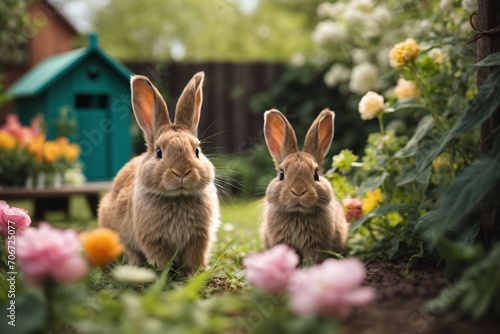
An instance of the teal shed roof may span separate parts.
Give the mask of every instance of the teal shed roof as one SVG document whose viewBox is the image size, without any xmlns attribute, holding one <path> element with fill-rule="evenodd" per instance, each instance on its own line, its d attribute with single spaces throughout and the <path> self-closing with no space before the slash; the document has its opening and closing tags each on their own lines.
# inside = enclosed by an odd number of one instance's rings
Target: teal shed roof
<svg viewBox="0 0 500 334">
<path fill-rule="evenodd" d="M 74 67 L 92 54 L 95 54 L 105 61 L 128 81 L 133 73 L 121 63 L 110 56 L 100 49 L 97 44 L 97 35 L 90 35 L 90 43 L 88 47 L 74 50 L 53 56 L 46 59 L 29 71 L 13 85 L 6 92 L 13 97 L 19 97 L 39 95 L 41 93 Z"/>
</svg>

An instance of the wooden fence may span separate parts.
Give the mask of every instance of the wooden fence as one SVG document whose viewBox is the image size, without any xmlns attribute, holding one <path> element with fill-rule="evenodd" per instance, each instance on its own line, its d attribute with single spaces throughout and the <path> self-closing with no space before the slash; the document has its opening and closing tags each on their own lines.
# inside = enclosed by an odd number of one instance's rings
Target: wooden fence
<svg viewBox="0 0 500 334">
<path fill-rule="evenodd" d="M 269 90 L 278 80 L 284 69 L 283 63 L 240 63 L 218 62 L 194 63 L 173 63 L 163 64 L 130 62 L 124 64 L 135 73 L 148 76 L 164 95 L 172 118 L 174 116 L 175 104 L 183 89 L 192 76 L 199 71 L 205 71 L 205 82 L 203 88 L 203 103 L 199 129 L 201 139 L 205 139 L 204 150 L 217 150 L 229 153 L 240 152 L 251 147 L 258 140 L 262 138 L 263 115 L 264 111 L 255 114 L 250 108 L 250 100 L 257 94 Z"/>
</svg>

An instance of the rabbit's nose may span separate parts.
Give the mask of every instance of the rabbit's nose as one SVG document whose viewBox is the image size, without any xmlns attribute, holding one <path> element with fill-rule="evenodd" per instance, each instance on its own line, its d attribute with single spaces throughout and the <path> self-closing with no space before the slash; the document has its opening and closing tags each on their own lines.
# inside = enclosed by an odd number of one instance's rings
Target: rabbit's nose
<svg viewBox="0 0 500 334">
<path fill-rule="evenodd" d="M 172 168 L 172 173 L 176 176 L 180 178 L 184 178 L 185 177 L 191 173 L 191 170 L 184 171 L 180 171 L 173 169 Z"/>
<path fill-rule="evenodd" d="M 299 197 L 303 195 L 307 192 L 307 189 L 301 189 L 291 188 L 291 192 L 296 196 Z"/>
</svg>

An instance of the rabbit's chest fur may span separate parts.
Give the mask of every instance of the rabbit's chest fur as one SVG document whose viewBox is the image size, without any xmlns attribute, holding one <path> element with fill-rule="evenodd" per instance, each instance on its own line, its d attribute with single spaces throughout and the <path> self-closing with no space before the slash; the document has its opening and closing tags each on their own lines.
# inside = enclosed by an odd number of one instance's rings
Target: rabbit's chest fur
<svg viewBox="0 0 500 334">
<path fill-rule="evenodd" d="M 262 231 L 267 242 L 266 247 L 271 247 L 280 243 L 284 243 L 295 249 L 301 257 L 309 257 L 315 259 L 318 255 L 317 250 L 330 250 L 338 252 L 342 250 L 347 230 L 347 226 L 345 221 L 341 222 L 337 220 L 338 215 L 334 214 L 336 209 L 333 204 L 327 208 L 314 213 L 286 212 L 280 212 L 271 208 L 265 213 Z"/>
<path fill-rule="evenodd" d="M 205 192 L 200 195 L 171 197 L 149 194 L 145 196 L 143 193 L 135 203 L 134 218 L 134 228 L 138 241 L 142 248 L 166 248 L 172 251 L 179 251 L 189 246 L 191 241 L 201 239 L 208 239 L 211 227 L 214 223 L 214 209 L 209 200 L 205 197 L 210 195 Z"/>
</svg>

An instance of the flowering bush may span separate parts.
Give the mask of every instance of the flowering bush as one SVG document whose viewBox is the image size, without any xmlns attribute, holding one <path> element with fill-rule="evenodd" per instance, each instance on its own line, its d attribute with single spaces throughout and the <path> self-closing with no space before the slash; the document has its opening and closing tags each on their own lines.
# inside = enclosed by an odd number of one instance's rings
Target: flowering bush
<svg viewBox="0 0 500 334">
<path fill-rule="evenodd" d="M 49 174 L 63 174 L 68 170 L 81 168 L 78 162 L 78 157 L 80 153 L 80 148 L 77 144 L 69 143 L 68 137 L 60 137 L 54 141 L 47 141 L 44 134 L 41 131 L 43 121 L 40 115 L 32 120 L 30 127 L 22 126 L 16 114 L 8 114 L 6 124 L 0 127 L 0 185 L 24 185 L 30 175 L 35 175 L 41 172 Z"/>
</svg>

